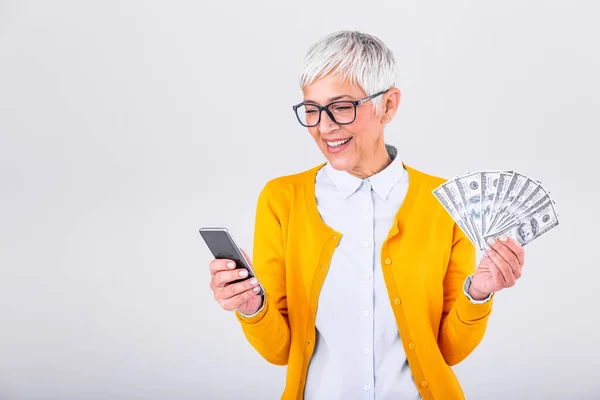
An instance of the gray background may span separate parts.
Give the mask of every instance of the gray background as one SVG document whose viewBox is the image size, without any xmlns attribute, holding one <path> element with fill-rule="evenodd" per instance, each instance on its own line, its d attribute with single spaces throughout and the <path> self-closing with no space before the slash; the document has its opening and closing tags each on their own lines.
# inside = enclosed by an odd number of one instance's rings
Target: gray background
<svg viewBox="0 0 600 400">
<path fill-rule="evenodd" d="M 297 123 L 290 106 L 303 98 L 297 86 L 299 59 L 312 42 L 337 29 L 357 29 L 380 36 L 394 51 L 399 62 L 403 97 L 399 113 L 386 132 L 387 141 L 397 146 L 405 163 L 444 178 L 478 169 L 514 169 L 540 180 L 553 192 L 561 217 L 561 226 L 528 247 L 525 274 L 516 287 L 498 294 L 486 337 L 472 356 L 455 368 L 469 399 L 600 399 L 597 228 L 598 224 L 597 137 L 600 126 L 599 7 L 595 1 L 488 1 L 284 2 L 100 1 L 1 1 L 0 7 L 0 399 L 278 399 L 283 387 L 286 368 L 269 365 L 247 344 L 233 315 L 220 309 L 208 287 L 210 254 L 196 231 L 201 225 L 227 225 L 238 242 L 251 253 L 256 196 L 268 179 L 312 167 L 324 160 L 306 130 Z"/>
</svg>

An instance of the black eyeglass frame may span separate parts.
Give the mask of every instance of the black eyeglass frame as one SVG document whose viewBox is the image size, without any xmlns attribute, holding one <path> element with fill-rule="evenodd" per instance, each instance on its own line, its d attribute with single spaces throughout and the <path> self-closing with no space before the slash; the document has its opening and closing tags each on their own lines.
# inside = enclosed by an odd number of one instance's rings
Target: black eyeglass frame
<svg viewBox="0 0 600 400">
<path fill-rule="evenodd" d="M 298 120 L 301 125 L 305 127 L 313 127 L 318 126 L 321 120 L 321 116 L 323 111 L 325 111 L 333 122 L 339 125 L 347 125 L 351 124 L 356 120 L 357 114 L 356 110 L 357 106 L 369 101 L 378 96 L 385 94 L 389 90 L 385 90 L 359 100 L 341 100 L 333 102 L 324 106 L 320 106 L 315 104 L 302 102 L 293 106 L 293 109 Z M 351 120 L 353 121 L 341 123 L 336 120 L 329 108 L 333 105 L 341 103 L 350 103 L 354 105 L 354 118 Z M 317 108 L 319 111 L 319 115 L 316 123 L 309 125 L 303 123 L 297 111 L 299 107 L 308 105 Z"/>
</svg>

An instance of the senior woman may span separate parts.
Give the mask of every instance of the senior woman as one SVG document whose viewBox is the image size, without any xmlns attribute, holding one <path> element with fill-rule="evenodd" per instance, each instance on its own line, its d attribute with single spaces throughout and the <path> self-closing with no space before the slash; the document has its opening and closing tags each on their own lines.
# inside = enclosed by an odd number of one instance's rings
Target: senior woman
<svg viewBox="0 0 600 400">
<path fill-rule="evenodd" d="M 384 128 L 393 118 L 400 103 L 400 91 L 396 88 L 397 70 L 393 53 L 377 38 L 360 32 L 341 31 L 330 35 L 312 45 L 305 57 L 300 81 L 304 100 L 294 108 L 298 121 L 308 130 L 327 161 L 309 170 L 270 180 L 259 195 L 255 227 L 253 267 L 258 278 L 228 284 L 248 275 L 229 260 L 213 260 L 210 265 L 214 297 L 225 310 L 235 311 L 247 340 L 269 363 L 288 366 L 283 399 L 464 399 L 463 391 L 451 367 L 462 361 L 476 348 L 484 336 L 495 292 L 514 285 L 523 267 L 524 248 L 508 237 L 491 240 L 477 268 L 475 247 L 431 193 L 444 180 L 404 165 L 396 148 L 384 142 Z M 265 296 L 257 295 L 259 283 L 265 288 Z"/>
</svg>

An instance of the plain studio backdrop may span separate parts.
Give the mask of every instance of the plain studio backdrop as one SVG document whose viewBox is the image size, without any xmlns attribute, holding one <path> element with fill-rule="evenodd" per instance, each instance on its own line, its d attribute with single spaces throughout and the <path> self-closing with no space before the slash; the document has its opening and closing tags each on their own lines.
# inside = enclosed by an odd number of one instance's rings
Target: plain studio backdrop
<svg viewBox="0 0 600 400">
<path fill-rule="evenodd" d="M 598 220 L 598 135 L 600 128 L 599 4 L 594 1 L 482 1 L 288 2 L 98 1 L 94 2 L 3 0 L 0 9 L 0 399 L 20 400 L 231 399 L 278 399 L 284 386 L 285 368 L 268 364 L 247 343 L 236 319 L 214 301 L 209 286 L 209 252 L 198 233 L 199 226 L 226 226 L 250 254 L 257 194 L 270 178 L 311 168 L 324 160 L 309 134 L 295 119 L 291 106 L 303 99 L 298 86 L 299 60 L 312 42 L 338 29 L 361 30 L 378 36 L 395 52 L 401 73 L 402 102 L 399 113 L 386 132 L 387 142 L 396 145 L 404 162 L 414 167 L 445 178 L 480 169 L 513 169 L 542 181 L 551 192 L 559 209 L 561 225 L 528 246 L 524 276 L 515 287 L 498 293 L 486 337 L 473 354 L 455 368 L 468 399 L 599 399 L 600 391 Z"/>
</svg>

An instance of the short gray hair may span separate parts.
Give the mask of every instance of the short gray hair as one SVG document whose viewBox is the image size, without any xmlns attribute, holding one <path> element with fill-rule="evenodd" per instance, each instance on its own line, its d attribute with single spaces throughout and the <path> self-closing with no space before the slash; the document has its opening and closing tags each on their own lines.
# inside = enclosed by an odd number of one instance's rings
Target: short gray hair
<svg viewBox="0 0 600 400">
<path fill-rule="evenodd" d="M 338 31 L 319 40 L 309 48 L 301 63 L 300 88 L 303 89 L 317 80 L 326 76 L 340 74 L 342 78 L 362 88 L 368 96 L 395 87 L 397 83 L 398 73 L 394 54 L 381 40 L 374 36 L 356 31 Z M 377 112 L 381 112 L 381 96 L 371 100 Z"/>
</svg>

